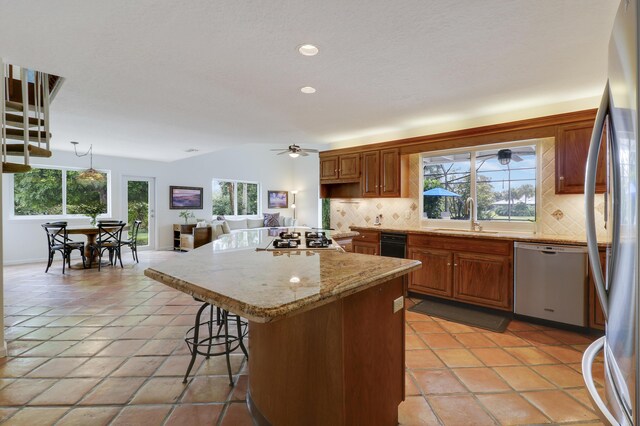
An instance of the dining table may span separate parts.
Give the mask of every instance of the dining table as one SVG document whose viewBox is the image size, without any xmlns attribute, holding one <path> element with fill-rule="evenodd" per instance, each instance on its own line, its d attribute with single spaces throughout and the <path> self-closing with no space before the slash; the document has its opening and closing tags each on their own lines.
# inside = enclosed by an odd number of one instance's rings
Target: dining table
<svg viewBox="0 0 640 426">
<path fill-rule="evenodd" d="M 67 234 L 72 235 L 84 235 L 87 237 L 87 241 L 84 247 L 84 251 L 85 257 L 88 261 L 91 257 L 91 246 L 96 243 L 97 237 L 99 233 L 99 229 L 98 226 L 90 225 L 77 225 L 75 226 L 67 226 Z M 93 261 L 97 266 L 97 260 L 98 258 L 97 253 L 93 257 Z M 123 229 L 123 231 L 129 231 L 129 227 L 127 224 Z M 103 262 L 103 267 L 109 263 L 107 262 Z M 104 227 L 107 229 L 112 229 L 114 228 Z"/>
</svg>

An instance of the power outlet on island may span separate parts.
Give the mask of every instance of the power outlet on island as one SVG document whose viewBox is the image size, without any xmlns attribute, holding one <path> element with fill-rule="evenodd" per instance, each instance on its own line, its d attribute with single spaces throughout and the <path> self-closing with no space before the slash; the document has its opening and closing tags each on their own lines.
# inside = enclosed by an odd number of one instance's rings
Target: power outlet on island
<svg viewBox="0 0 640 426">
<path fill-rule="evenodd" d="M 401 296 L 399 297 L 393 301 L 393 313 L 395 313 L 403 309 L 404 305 L 404 298 L 405 297 Z"/>
</svg>

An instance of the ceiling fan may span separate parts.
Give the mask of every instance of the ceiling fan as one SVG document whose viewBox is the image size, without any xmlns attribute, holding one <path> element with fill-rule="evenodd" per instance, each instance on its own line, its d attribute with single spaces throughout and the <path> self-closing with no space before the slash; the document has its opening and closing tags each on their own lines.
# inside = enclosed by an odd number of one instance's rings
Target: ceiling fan
<svg viewBox="0 0 640 426">
<path fill-rule="evenodd" d="M 288 154 L 290 157 L 295 158 L 299 156 L 308 156 L 309 153 L 316 153 L 320 151 L 313 149 L 304 149 L 299 146 L 295 144 L 291 144 L 287 149 L 271 149 L 271 151 L 281 151 L 276 155 Z"/>
<path fill-rule="evenodd" d="M 531 151 L 527 151 L 515 152 L 510 149 L 501 149 L 496 153 L 480 155 L 475 158 L 485 158 L 492 157 L 496 156 L 498 160 L 501 165 L 505 165 L 509 164 L 511 160 L 516 162 L 520 162 L 524 159 L 517 154 L 527 155 L 531 155 L 532 153 Z"/>
</svg>

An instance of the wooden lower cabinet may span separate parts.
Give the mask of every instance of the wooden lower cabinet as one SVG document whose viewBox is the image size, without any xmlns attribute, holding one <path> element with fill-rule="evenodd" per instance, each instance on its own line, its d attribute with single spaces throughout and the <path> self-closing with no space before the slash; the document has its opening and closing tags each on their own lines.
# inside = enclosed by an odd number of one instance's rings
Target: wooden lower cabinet
<svg viewBox="0 0 640 426">
<path fill-rule="evenodd" d="M 454 258 L 454 276 L 453 297 L 458 300 L 507 310 L 511 307 L 512 293 L 512 281 L 509 277 L 511 270 L 511 258 L 498 255 L 471 253 L 455 253 Z"/>
<path fill-rule="evenodd" d="M 472 304 L 509 311 L 513 311 L 513 241 L 455 237 L 434 237 L 422 235 L 408 235 L 408 258 L 422 261 L 422 268 L 409 274 L 409 290 L 417 293 L 445 298 Z"/>
<path fill-rule="evenodd" d="M 355 253 L 373 255 L 379 255 L 379 243 L 360 241 L 354 240 L 352 244 L 353 252 Z"/>
<path fill-rule="evenodd" d="M 589 270 L 589 317 L 589 327 L 603 330 L 605 327 L 605 318 L 595 288 L 595 284 L 590 267 Z M 606 250 L 600 250 L 599 254 L 601 266 L 604 274 L 606 275 L 606 268 L 607 264 L 606 259 Z"/>
<path fill-rule="evenodd" d="M 453 255 L 450 251 L 443 250 L 419 248 L 409 248 L 407 254 L 407 258 L 421 261 L 423 266 L 420 270 L 415 271 L 410 273 L 410 289 L 426 294 L 449 297 L 453 297 Z"/>
</svg>

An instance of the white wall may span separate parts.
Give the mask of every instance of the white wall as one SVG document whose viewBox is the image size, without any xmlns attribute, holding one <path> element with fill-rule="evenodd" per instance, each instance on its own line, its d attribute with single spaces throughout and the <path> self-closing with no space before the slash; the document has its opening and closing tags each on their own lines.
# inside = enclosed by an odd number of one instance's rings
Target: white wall
<svg viewBox="0 0 640 426">
<path fill-rule="evenodd" d="M 103 156 L 94 156 L 94 168 L 111 171 L 111 206 L 112 218 L 126 218 L 123 196 L 122 176 L 154 177 L 156 188 L 156 249 L 167 249 L 172 247 L 172 224 L 183 222 L 178 210 L 169 210 L 169 185 L 198 186 L 204 187 L 204 210 L 193 210 L 196 217 L 211 219 L 211 182 L 213 178 L 247 180 L 261 183 L 262 212 L 279 212 L 285 216 L 292 216 L 291 209 L 267 209 L 267 190 L 300 190 L 297 204 L 299 222 L 312 226 L 318 226 L 318 159 L 316 155 L 294 159 L 286 155 L 277 156 L 269 150 L 274 146 L 260 145 L 238 147 L 168 163 Z M 12 191 L 12 177 L 5 174 L 2 185 L 4 264 L 10 264 L 44 260 L 47 255 L 45 234 L 40 225 L 47 220 L 13 218 Z M 50 159 L 32 159 L 32 164 L 37 164 L 84 168 L 88 166 L 88 158 L 78 158 L 73 153 L 56 151 Z M 88 224 L 89 218 L 68 220 L 70 225 Z"/>
</svg>

